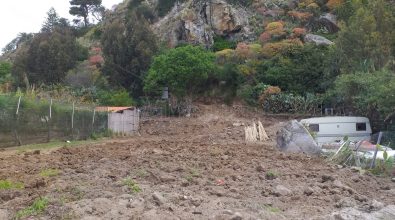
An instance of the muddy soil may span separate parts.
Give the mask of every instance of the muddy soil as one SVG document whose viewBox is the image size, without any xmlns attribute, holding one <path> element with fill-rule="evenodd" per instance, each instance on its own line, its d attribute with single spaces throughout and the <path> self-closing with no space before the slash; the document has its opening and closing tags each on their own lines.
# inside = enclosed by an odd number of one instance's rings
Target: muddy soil
<svg viewBox="0 0 395 220">
<path fill-rule="evenodd" d="M 276 131 L 287 118 L 269 117 L 251 112 L 247 113 L 223 106 L 202 106 L 199 112 L 190 118 L 150 118 L 143 121 L 140 135 L 133 137 L 112 140 L 97 144 L 78 147 L 62 147 L 54 150 L 24 153 L 7 150 L 0 153 L 0 180 L 6 179 L 25 184 L 25 189 L 0 190 L 0 218 L 12 219 L 17 211 L 26 208 L 38 197 L 47 197 L 50 203 L 43 213 L 28 219 L 280 219 L 333 219 L 332 213 L 348 207 L 356 206 L 368 208 L 395 204 L 395 185 L 390 178 L 377 177 L 325 162 L 324 158 L 295 154 L 284 154 L 276 149 L 274 140 Z M 262 144 L 248 145 L 244 143 L 244 124 L 250 123 L 255 119 L 260 119 L 272 140 Z M 50 177 L 40 175 L 45 169 L 54 169 L 61 172 Z"/>
</svg>

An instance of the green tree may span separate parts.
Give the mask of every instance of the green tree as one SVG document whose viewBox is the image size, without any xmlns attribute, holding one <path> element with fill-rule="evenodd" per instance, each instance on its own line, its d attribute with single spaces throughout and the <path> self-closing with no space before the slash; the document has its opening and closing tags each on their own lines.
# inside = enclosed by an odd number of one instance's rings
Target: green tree
<svg viewBox="0 0 395 220">
<path fill-rule="evenodd" d="M 8 81 L 11 75 L 12 64 L 10 62 L 2 61 L 0 63 L 0 84 L 4 83 L 4 82 Z"/>
<path fill-rule="evenodd" d="M 5 46 L 2 50 L 5 53 L 7 53 L 15 51 L 20 46 L 25 43 L 27 43 L 33 39 L 33 34 L 31 33 L 19 33 L 15 39 L 14 39 Z"/>
<path fill-rule="evenodd" d="M 88 18 L 90 13 L 94 13 L 98 11 L 102 10 L 102 0 L 71 0 L 70 3 L 71 6 L 69 12 L 70 14 L 78 17 L 82 17 L 86 28 L 89 24 L 89 22 Z"/>
<path fill-rule="evenodd" d="M 160 55 L 155 57 L 152 65 L 145 80 L 145 91 L 150 92 L 154 92 L 163 87 L 168 86 L 170 92 L 179 98 L 192 98 L 194 94 L 197 94 L 203 87 L 210 74 L 215 72 L 215 57 L 214 53 L 207 51 L 200 47 L 188 45 L 189 46 L 180 47 L 173 49 L 171 49 Z"/>
<path fill-rule="evenodd" d="M 48 84 L 62 83 L 66 75 L 67 71 L 74 67 L 77 61 L 85 59 L 87 54 L 83 48 L 78 44 L 71 28 L 55 27 L 52 32 L 44 32 L 36 34 L 32 40 L 22 48 L 18 49 L 14 63 L 12 72 L 19 85 L 22 85 L 22 81 L 27 87 L 31 84 L 39 84 L 43 83 Z"/>
<path fill-rule="evenodd" d="M 323 93 L 330 86 L 329 82 L 332 82 L 334 77 L 329 75 L 326 73 L 328 56 L 330 49 L 325 46 L 317 46 L 309 44 L 304 46 L 296 47 L 289 51 L 283 54 L 280 54 L 268 60 L 263 61 L 258 67 L 257 80 L 266 84 L 275 86 L 279 86 L 282 90 L 290 92 L 295 92 L 299 94 L 312 93 Z"/>
<path fill-rule="evenodd" d="M 135 98 L 142 95 L 144 75 L 149 68 L 153 56 L 158 49 L 156 38 L 151 30 L 147 21 L 141 16 L 137 16 L 134 11 L 130 11 L 125 17 L 114 16 L 107 19 L 107 20 L 104 24 L 101 42 L 102 44 L 105 61 L 103 71 L 108 77 L 109 82 L 114 86 L 120 86 L 132 92 Z"/>
<path fill-rule="evenodd" d="M 56 27 L 60 24 L 60 19 L 61 19 L 54 8 L 52 7 L 47 13 L 47 17 L 42 26 L 41 31 L 42 32 L 51 32 Z"/>
<path fill-rule="evenodd" d="M 371 73 L 363 72 L 359 72 L 352 74 L 344 74 L 338 77 L 335 82 L 335 86 L 333 91 L 336 97 L 340 97 L 345 107 L 357 114 L 368 116 L 372 119 L 377 111 L 379 112 L 383 119 L 395 113 L 395 73 L 387 70 L 381 70 L 383 71 L 369 72 Z"/>
<path fill-rule="evenodd" d="M 393 27 L 395 27 L 395 17 L 393 13 L 395 7 L 389 1 L 381 0 L 375 1 L 353 1 L 352 4 L 355 12 L 342 27 L 337 39 L 336 44 L 338 51 L 336 55 L 341 57 L 341 65 L 345 72 L 362 71 L 372 71 L 379 70 L 387 65 L 394 60 L 395 32 Z"/>
</svg>

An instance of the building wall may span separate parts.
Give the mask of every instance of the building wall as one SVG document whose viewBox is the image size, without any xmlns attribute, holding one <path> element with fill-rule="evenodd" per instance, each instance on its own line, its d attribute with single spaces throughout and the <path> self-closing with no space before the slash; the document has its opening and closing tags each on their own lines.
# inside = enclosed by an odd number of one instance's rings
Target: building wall
<svg viewBox="0 0 395 220">
<path fill-rule="evenodd" d="M 131 134 L 138 131 L 139 129 L 139 113 L 138 109 L 133 109 L 135 110 L 125 110 L 121 113 L 109 113 L 108 122 L 108 128 L 112 130 L 114 132 L 126 134 Z"/>
</svg>

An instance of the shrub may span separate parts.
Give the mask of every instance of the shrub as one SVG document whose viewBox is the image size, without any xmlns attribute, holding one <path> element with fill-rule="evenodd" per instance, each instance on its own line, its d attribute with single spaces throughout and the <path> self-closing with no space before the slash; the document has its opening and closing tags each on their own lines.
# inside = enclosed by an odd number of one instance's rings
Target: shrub
<svg viewBox="0 0 395 220">
<path fill-rule="evenodd" d="M 243 85 L 237 92 L 238 97 L 242 98 L 246 103 L 252 106 L 256 106 L 259 104 L 258 101 L 260 94 L 269 87 L 268 85 L 261 83 L 258 84 L 254 86 L 247 84 Z"/>
<path fill-rule="evenodd" d="M 345 74 L 338 77 L 335 82 L 334 95 L 340 99 L 349 110 L 361 115 L 378 115 L 373 112 L 379 111 L 384 118 L 390 115 L 394 112 L 395 100 L 395 78 L 393 73 L 387 70 L 383 70 L 369 73 L 361 72 L 353 74 Z"/>
<path fill-rule="evenodd" d="M 265 103 L 265 102 L 269 96 L 270 97 L 272 95 L 279 94 L 281 91 L 280 87 L 276 86 L 270 86 L 266 88 L 259 97 L 259 103 L 261 104 Z"/>
<path fill-rule="evenodd" d="M 301 37 L 305 35 L 306 33 L 306 29 L 304 28 L 295 28 L 292 30 L 292 34 L 293 33 L 295 37 Z"/>
<path fill-rule="evenodd" d="M 220 51 L 227 49 L 235 49 L 236 47 L 236 42 L 232 41 L 229 41 L 225 39 L 224 38 L 219 36 L 215 36 L 214 39 L 213 51 L 215 52 Z"/>
<path fill-rule="evenodd" d="M 267 95 L 261 104 L 266 112 L 277 113 L 295 113 L 312 114 L 317 111 L 317 108 L 321 105 L 322 101 L 321 97 L 312 94 L 308 94 L 304 96 L 299 95 L 295 95 L 291 93 L 277 93 L 279 89 L 273 89 L 273 94 Z"/>
<path fill-rule="evenodd" d="M 232 59 L 235 58 L 235 50 L 229 49 L 225 49 L 220 51 L 219 51 L 215 53 L 217 60 L 216 58 L 218 64 L 223 64 L 227 63 L 232 62 Z"/>
<path fill-rule="evenodd" d="M 289 11 L 288 14 L 291 17 L 296 20 L 298 20 L 304 22 L 311 18 L 313 15 L 312 13 L 306 12 L 293 11 Z"/>
<path fill-rule="evenodd" d="M 303 43 L 298 39 L 286 39 L 288 40 L 283 40 L 279 42 L 272 43 L 268 43 L 263 46 L 262 51 L 263 56 L 267 57 L 265 58 L 270 58 L 279 54 L 285 53 L 288 52 L 295 47 L 299 47 L 303 45 Z"/>
<path fill-rule="evenodd" d="M 89 61 L 90 65 L 97 66 L 101 66 L 104 62 L 104 60 L 102 56 L 100 55 L 93 55 L 95 56 L 91 56 L 89 59 Z"/>
<path fill-rule="evenodd" d="M 266 42 L 270 41 L 272 36 L 271 35 L 269 32 L 264 32 L 260 35 L 259 40 L 261 43 L 262 44 L 266 43 Z"/>
<path fill-rule="evenodd" d="M 110 106 L 130 106 L 134 104 L 133 100 L 125 89 L 120 89 L 122 90 L 114 91 L 100 91 L 98 95 L 98 101 L 101 105 Z"/>
<path fill-rule="evenodd" d="M 284 23 L 281 21 L 275 21 L 277 22 L 272 22 L 268 24 L 267 25 L 265 28 L 265 32 L 266 32 L 272 36 L 273 37 L 281 37 L 286 35 L 286 33 L 284 29 Z"/>
<path fill-rule="evenodd" d="M 330 10 L 333 10 L 338 8 L 343 5 L 344 1 L 345 0 L 329 0 L 326 5 Z"/>
<path fill-rule="evenodd" d="M 307 45 L 301 46 L 299 39 L 295 39 L 295 43 L 286 42 L 270 43 L 264 45 L 263 50 L 264 55 L 271 59 L 264 60 L 257 68 L 257 80 L 274 86 L 278 86 L 285 91 L 290 92 L 294 92 L 298 94 L 303 94 L 307 92 L 316 93 L 320 93 L 324 92 L 328 82 L 333 82 L 333 77 L 326 74 L 327 63 L 326 65 L 329 50 L 327 47 L 311 45 Z"/>
</svg>

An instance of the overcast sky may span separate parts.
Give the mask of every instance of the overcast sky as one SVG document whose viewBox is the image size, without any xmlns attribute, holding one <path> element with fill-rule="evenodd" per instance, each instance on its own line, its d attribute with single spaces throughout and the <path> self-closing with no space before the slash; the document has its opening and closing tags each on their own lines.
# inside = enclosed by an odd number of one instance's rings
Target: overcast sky
<svg viewBox="0 0 395 220">
<path fill-rule="evenodd" d="M 18 33 L 23 32 L 27 32 L 27 33 L 39 31 L 48 11 L 53 6 L 57 12 L 61 17 L 65 17 L 72 21 L 73 17 L 68 13 L 70 5 L 68 0 L 0 0 L 0 55 L 1 53 L 1 49 L 12 40 L 16 37 Z M 102 4 L 107 8 L 111 9 L 113 5 L 116 5 L 124 0 L 102 0 Z"/>
</svg>

